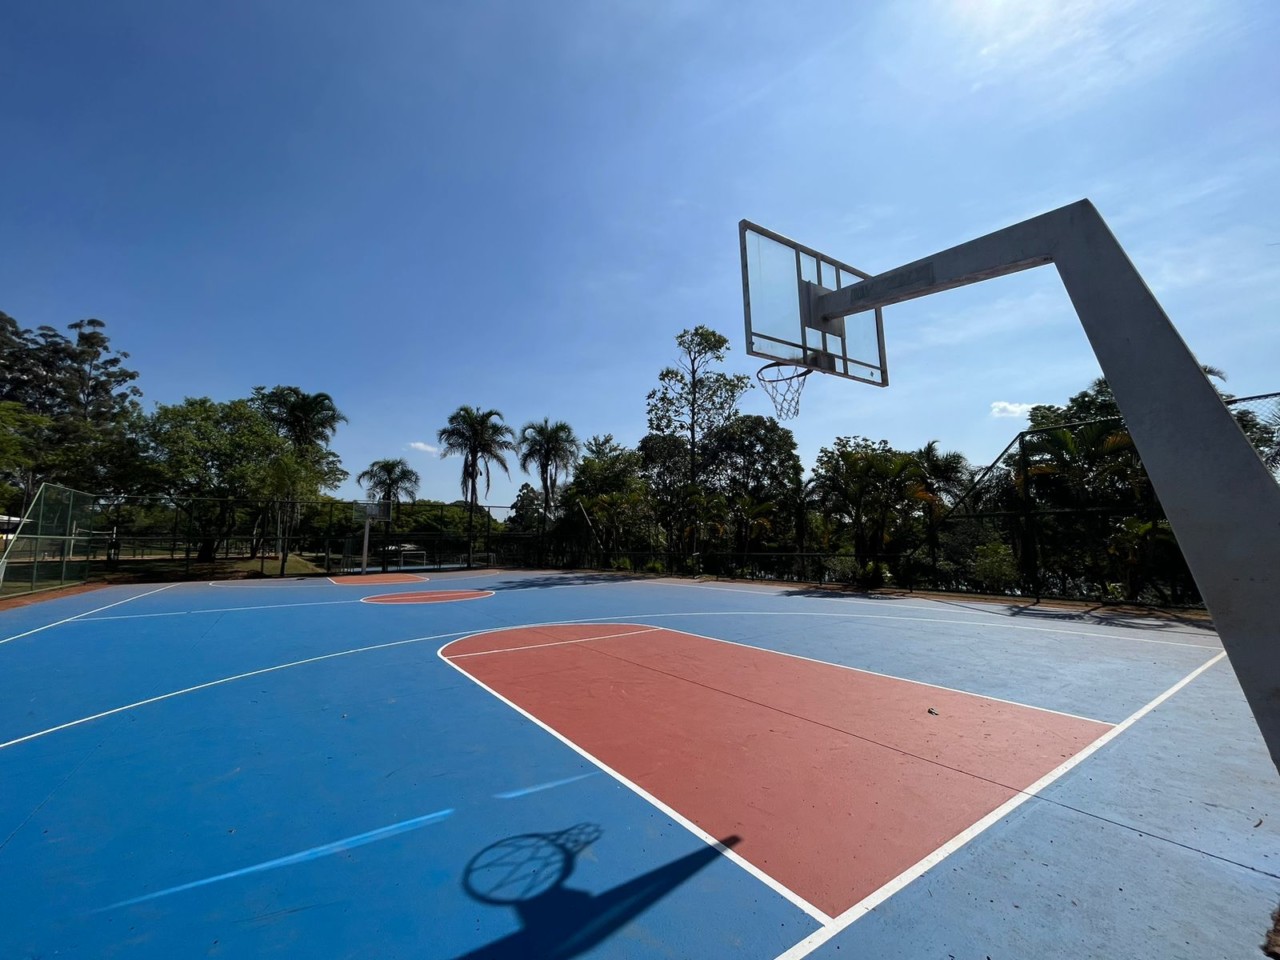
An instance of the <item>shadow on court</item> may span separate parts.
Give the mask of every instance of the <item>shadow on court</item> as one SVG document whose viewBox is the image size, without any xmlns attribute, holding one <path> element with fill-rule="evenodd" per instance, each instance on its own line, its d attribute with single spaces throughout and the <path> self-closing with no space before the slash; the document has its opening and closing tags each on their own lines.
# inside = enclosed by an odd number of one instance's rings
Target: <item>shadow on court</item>
<svg viewBox="0 0 1280 960">
<path fill-rule="evenodd" d="M 561 574 L 539 575 L 500 580 L 494 585 L 494 589 L 505 591 L 536 589 L 545 589 L 554 587 L 581 586 L 604 584 L 617 584 L 642 579 L 637 577 L 617 574 L 591 574 Z"/>
<path fill-rule="evenodd" d="M 912 599 L 940 606 L 949 606 L 971 612 L 1064 623 L 1087 624 L 1142 631 L 1165 631 L 1180 628 L 1189 628 L 1209 634 L 1214 632 L 1213 622 L 1206 616 L 1185 615 L 1171 608 L 1146 608 L 1099 604 L 1074 608 L 1065 606 L 1043 605 L 1038 601 L 1015 598 L 1000 599 L 991 597 L 945 599 L 938 594 L 872 593 L 815 588 L 797 588 L 783 591 L 784 596 L 817 599 L 854 599 L 862 601 L 883 601 L 887 605 Z"/>
<path fill-rule="evenodd" d="M 596 895 L 566 886 L 578 854 L 600 838 L 604 832 L 595 824 L 580 824 L 559 833 L 518 835 L 496 842 L 474 856 L 464 871 L 463 886 L 468 895 L 483 904 L 514 909 L 523 927 L 517 932 L 464 955 L 457 960 L 527 960 L 535 957 L 550 960 L 566 960 L 596 946 L 719 857 L 721 852 L 710 845 Z M 733 847 L 741 838 L 732 836 L 720 841 L 726 847 Z"/>
<path fill-rule="evenodd" d="M 1046 607 L 1016 606 L 1010 608 L 1008 612 L 1011 617 L 1036 619 L 1050 621 L 1084 623 L 1123 629 L 1160 631 L 1182 628 L 1190 628 L 1210 635 L 1216 630 L 1211 620 L 1180 615 L 1172 610 L 1158 610 L 1129 612 L 1098 606 L 1079 611 Z"/>
</svg>

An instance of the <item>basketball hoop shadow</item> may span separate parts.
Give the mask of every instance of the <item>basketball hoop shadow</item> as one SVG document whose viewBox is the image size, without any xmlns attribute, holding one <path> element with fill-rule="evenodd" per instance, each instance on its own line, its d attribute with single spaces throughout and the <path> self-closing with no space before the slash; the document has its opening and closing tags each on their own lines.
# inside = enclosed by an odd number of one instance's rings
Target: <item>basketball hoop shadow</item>
<svg viewBox="0 0 1280 960">
<path fill-rule="evenodd" d="M 601 828 L 595 824 L 580 824 L 558 833 L 518 835 L 496 842 L 475 855 L 464 870 L 463 885 L 467 894 L 480 903 L 513 907 L 523 925 L 520 931 L 464 955 L 459 960 L 526 960 L 533 957 L 563 960 L 576 956 L 597 945 L 720 856 L 722 848 L 732 848 L 741 839 L 735 835 L 722 840 L 719 847 L 708 846 L 596 895 L 564 886 L 574 868 L 577 855 L 604 835 Z"/>
</svg>

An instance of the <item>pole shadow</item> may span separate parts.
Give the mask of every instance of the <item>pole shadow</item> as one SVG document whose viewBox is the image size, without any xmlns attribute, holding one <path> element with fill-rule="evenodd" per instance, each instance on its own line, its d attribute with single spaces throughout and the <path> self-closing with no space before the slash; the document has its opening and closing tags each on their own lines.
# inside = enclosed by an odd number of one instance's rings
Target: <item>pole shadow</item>
<svg viewBox="0 0 1280 960">
<path fill-rule="evenodd" d="M 519 931 L 457 958 L 464 960 L 566 960 L 596 946 L 719 857 L 723 848 L 731 848 L 741 840 L 735 835 L 721 840 L 719 848 L 710 845 L 596 895 L 565 886 L 580 852 L 604 835 L 599 825 L 582 823 L 558 833 L 518 835 L 496 842 L 475 855 L 464 870 L 463 887 L 469 896 L 483 904 L 514 908 L 523 926 Z"/>
</svg>

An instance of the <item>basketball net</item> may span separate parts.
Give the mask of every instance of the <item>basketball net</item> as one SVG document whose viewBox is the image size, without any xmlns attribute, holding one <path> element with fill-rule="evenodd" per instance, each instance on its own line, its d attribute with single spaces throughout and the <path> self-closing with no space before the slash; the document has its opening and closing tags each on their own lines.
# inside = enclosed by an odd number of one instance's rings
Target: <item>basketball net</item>
<svg viewBox="0 0 1280 960">
<path fill-rule="evenodd" d="M 794 418 L 799 414 L 800 400 L 805 380 L 812 371 L 810 368 L 783 361 L 768 363 L 758 371 L 756 377 L 760 384 L 774 404 L 778 420 L 786 420 Z"/>
</svg>

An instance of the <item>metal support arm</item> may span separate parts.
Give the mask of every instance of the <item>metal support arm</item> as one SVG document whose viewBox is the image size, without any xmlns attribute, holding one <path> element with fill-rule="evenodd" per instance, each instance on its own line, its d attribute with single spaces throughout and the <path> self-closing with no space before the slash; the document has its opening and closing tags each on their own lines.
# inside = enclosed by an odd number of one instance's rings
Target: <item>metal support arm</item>
<svg viewBox="0 0 1280 960">
<path fill-rule="evenodd" d="M 821 318 L 845 316 L 1053 262 L 1056 266 L 1187 561 L 1275 763 L 1280 768 L 1280 498 L 1280 488 L 1092 203 L 1083 200 L 821 296 L 815 306 Z"/>
</svg>

